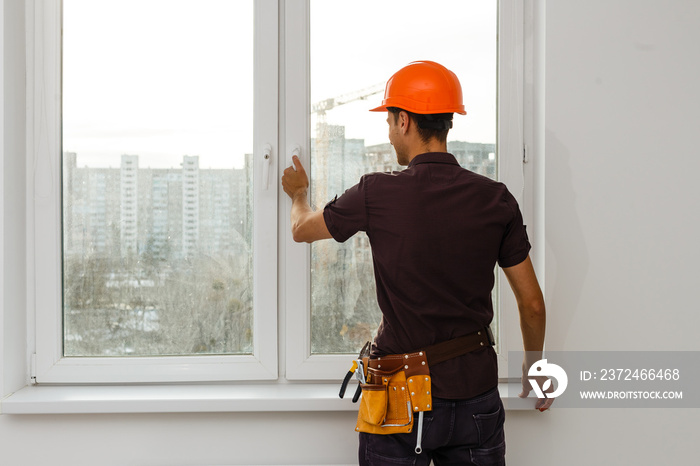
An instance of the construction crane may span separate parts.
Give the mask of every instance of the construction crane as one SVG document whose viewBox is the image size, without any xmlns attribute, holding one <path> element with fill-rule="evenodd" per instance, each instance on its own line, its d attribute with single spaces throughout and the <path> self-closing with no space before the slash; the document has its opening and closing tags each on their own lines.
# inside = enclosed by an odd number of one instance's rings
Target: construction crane
<svg viewBox="0 0 700 466">
<path fill-rule="evenodd" d="M 320 101 L 312 105 L 312 113 L 316 113 L 317 115 L 325 117 L 326 112 L 338 106 L 359 100 L 365 100 L 369 97 L 383 91 L 385 87 L 383 83 L 377 83 L 375 85 L 362 89 L 331 98 Z"/>
<path fill-rule="evenodd" d="M 326 117 L 326 113 L 336 107 L 360 100 L 365 100 L 370 97 L 383 91 L 385 87 L 383 83 L 379 83 L 372 86 L 316 102 L 311 106 L 311 113 L 317 115 L 316 126 L 315 165 L 320 175 L 316 180 L 321 182 L 316 185 L 314 196 L 318 202 L 326 200 L 328 196 L 327 188 L 328 182 L 328 161 L 330 156 L 329 151 L 331 135 L 329 131 L 329 127 Z"/>
</svg>

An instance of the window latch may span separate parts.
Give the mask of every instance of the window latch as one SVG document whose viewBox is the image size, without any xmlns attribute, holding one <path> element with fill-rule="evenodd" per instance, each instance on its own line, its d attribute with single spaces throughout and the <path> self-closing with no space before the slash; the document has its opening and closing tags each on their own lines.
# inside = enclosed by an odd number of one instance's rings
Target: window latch
<svg viewBox="0 0 700 466">
<path fill-rule="evenodd" d="M 265 144 L 263 151 L 263 168 L 262 172 L 263 182 L 263 190 L 268 190 L 269 186 L 269 174 L 272 158 L 272 148 L 270 144 Z"/>
<path fill-rule="evenodd" d="M 290 160 L 291 167 L 296 171 L 296 166 L 295 166 L 293 161 L 293 157 L 296 156 L 301 160 L 301 149 L 299 145 L 295 145 L 292 150 L 292 157 Z"/>
</svg>

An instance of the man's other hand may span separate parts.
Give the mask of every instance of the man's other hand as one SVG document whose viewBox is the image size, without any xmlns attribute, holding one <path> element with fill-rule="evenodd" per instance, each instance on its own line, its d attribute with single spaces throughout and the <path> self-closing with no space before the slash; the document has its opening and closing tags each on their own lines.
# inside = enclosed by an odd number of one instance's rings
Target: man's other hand
<svg viewBox="0 0 700 466">
<path fill-rule="evenodd" d="M 521 379 L 522 391 L 518 396 L 521 398 L 527 398 L 532 389 L 529 379 L 534 379 L 537 383 L 543 393 L 551 393 L 554 391 L 549 378 L 544 376 L 538 376 L 532 377 L 528 376 L 528 371 L 525 363 L 523 363 L 523 370 Z M 538 398 L 536 403 L 535 408 L 542 412 L 548 409 L 552 406 L 554 399 L 552 398 L 543 398 L 545 399 Z M 549 385 L 546 389 L 543 389 L 544 385 L 548 381 L 550 381 Z"/>
</svg>

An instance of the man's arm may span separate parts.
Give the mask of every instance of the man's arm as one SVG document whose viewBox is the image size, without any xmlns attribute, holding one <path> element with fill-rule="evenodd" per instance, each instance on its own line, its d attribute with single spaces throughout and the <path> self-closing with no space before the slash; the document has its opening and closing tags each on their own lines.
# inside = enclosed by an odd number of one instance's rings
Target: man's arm
<svg viewBox="0 0 700 466">
<path fill-rule="evenodd" d="M 526 355 L 523 364 L 523 392 L 521 396 L 527 396 L 531 388 L 527 382 L 527 369 L 538 360 L 541 359 L 544 343 L 546 320 L 545 302 L 530 259 L 529 255 L 524 261 L 517 265 L 503 269 L 515 296 L 520 316 L 520 324 L 524 348 Z M 538 400 L 536 407 L 542 411 L 552 405 L 552 399 Z"/>
<path fill-rule="evenodd" d="M 524 261 L 517 265 L 503 269 L 515 296 L 520 316 L 520 324 L 523 337 L 524 351 L 542 352 L 544 344 L 546 316 L 544 299 L 535 274 L 529 255 Z"/>
<path fill-rule="evenodd" d="M 308 201 L 308 188 L 309 184 L 307 175 L 298 158 L 294 155 L 293 162 L 296 169 L 289 167 L 285 170 L 282 179 L 282 185 L 284 190 L 292 200 L 291 217 L 291 228 L 294 241 L 311 243 L 318 240 L 332 238 L 323 218 L 323 211 L 313 211 Z"/>
<path fill-rule="evenodd" d="M 322 210 L 317 211 L 313 211 L 310 206 L 307 199 L 307 194 L 305 191 L 296 195 L 292 198 L 291 219 L 291 226 L 294 242 L 305 242 L 310 243 L 319 240 L 332 238 L 324 219 Z"/>
</svg>

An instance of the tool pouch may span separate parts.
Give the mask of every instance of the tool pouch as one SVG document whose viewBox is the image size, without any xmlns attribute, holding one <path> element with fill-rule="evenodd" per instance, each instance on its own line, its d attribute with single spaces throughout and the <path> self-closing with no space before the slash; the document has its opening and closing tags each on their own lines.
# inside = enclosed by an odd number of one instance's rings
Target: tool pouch
<svg viewBox="0 0 700 466">
<path fill-rule="evenodd" d="M 363 423 L 373 426 L 380 426 L 384 423 L 387 414 L 388 404 L 387 387 L 381 384 L 362 384 L 362 395 L 360 403 L 358 419 L 361 419 Z"/>
<path fill-rule="evenodd" d="M 429 370 L 424 352 L 399 355 L 392 355 L 370 360 L 367 366 L 365 377 L 368 383 L 362 385 L 362 397 L 357 419 L 356 431 L 377 434 L 407 433 L 412 431 L 415 414 L 424 411 L 431 411 L 432 400 Z"/>
</svg>

